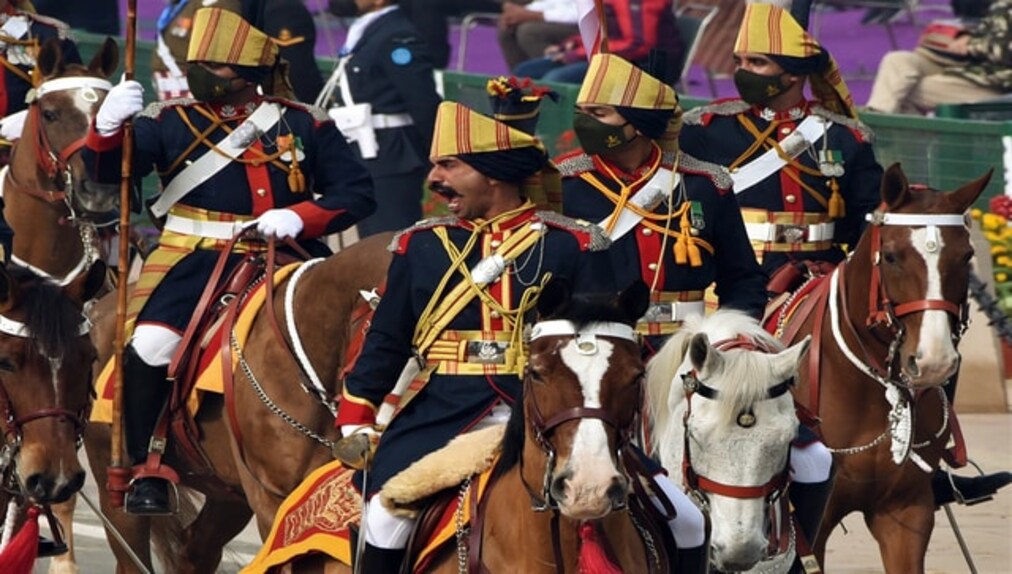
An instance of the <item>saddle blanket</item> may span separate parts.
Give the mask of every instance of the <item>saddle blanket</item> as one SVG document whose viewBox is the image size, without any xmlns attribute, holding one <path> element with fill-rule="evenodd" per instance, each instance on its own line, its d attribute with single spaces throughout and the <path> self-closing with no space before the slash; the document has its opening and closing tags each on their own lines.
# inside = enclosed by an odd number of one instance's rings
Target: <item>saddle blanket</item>
<svg viewBox="0 0 1012 574">
<path fill-rule="evenodd" d="M 200 359 L 198 381 L 188 402 L 190 413 L 195 415 L 200 403 L 200 394 L 205 392 L 223 394 L 223 378 L 224 374 L 220 349 L 222 344 L 230 344 L 220 327 L 220 323 L 216 323 L 215 331 L 211 337 L 202 337 L 207 343 Z M 98 391 L 90 417 L 91 422 L 112 423 L 112 406 L 114 391 L 114 361 L 111 357 L 104 367 L 96 383 Z M 266 299 L 266 282 L 262 282 L 248 296 L 236 320 L 235 327 L 236 338 L 240 348 L 244 347 L 256 316 Z M 277 270 L 274 277 L 275 285 L 279 284 L 290 276 L 302 263 L 295 263 Z M 239 358 L 232 356 L 232 363 L 228 368 L 235 369 Z"/>
</svg>

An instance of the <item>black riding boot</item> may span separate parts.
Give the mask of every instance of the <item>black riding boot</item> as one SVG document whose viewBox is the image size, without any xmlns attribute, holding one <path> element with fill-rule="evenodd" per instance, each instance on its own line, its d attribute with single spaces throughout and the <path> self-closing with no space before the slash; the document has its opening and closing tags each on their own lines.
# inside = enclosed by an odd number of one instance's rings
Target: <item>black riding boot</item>
<svg viewBox="0 0 1012 574">
<path fill-rule="evenodd" d="M 672 569 L 672 573 L 685 574 L 705 574 L 709 572 L 709 539 L 705 543 L 698 547 L 687 549 L 678 549 Z"/>
<path fill-rule="evenodd" d="M 396 574 L 401 571 L 401 566 L 406 554 L 406 549 L 385 549 L 376 547 L 366 542 L 363 553 L 361 557 L 361 566 L 355 570 L 364 574 Z"/>
<path fill-rule="evenodd" d="M 789 488 L 789 496 L 798 524 L 810 547 L 814 551 L 816 540 L 820 532 L 819 528 L 829 499 L 833 489 L 835 469 L 827 480 L 819 483 L 804 483 L 792 482 Z M 802 573 L 806 571 L 801 562 L 802 558 L 799 554 L 790 570 L 791 574 Z"/>
<path fill-rule="evenodd" d="M 958 502 L 967 505 L 971 505 L 989 500 L 999 489 L 1012 482 L 1012 473 L 1006 471 L 989 474 L 968 477 L 954 474 L 949 478 L 948 473 L 940 469 L 935 472 L 932 481 L 932 486 L 936 506 Z"/>
<path fill-rule="evenodd" d="M 124 382 L 123 395 L 124 427 L 127 451 L 133 465 L 141 465 L 147 461 L 149 443 L 159 416 L 167 400 L 171 387 L 166 379 L 167 366 L 153 367 L 143 361 L 132 347 L 127 347 L 124 356 Z M 125 509 L 127 513 L 142 515 L 162 515 L 170 513 L 168 481 L 154 477 L 135 479 L 126 498 Z"/>
</svg>

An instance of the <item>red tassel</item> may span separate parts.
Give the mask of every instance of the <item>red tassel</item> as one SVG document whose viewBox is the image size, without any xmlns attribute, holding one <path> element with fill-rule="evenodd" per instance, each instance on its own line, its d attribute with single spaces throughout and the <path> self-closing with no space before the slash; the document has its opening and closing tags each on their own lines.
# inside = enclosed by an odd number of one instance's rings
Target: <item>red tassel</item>
<svg viewBox="0 0 1012 574">
<path fill-rule="evenodd" d="M 0 555 L 0 570 L 6 574 L 31 574 L 37 558 L 39 534 L 39 527 L 38 523 L 39 509 L 33 506 L 27 510 L 27 521 Z"/>
<path fill-rule="evenodd" d="M 611 561 L 604 550 L 598 542 L 596 528 L 591 524 L 585 523 L 580 526 L 581 547 L 578 562 L 578 571 L 582 574 L 623 574 L 622 569 Z"/>
</svg>

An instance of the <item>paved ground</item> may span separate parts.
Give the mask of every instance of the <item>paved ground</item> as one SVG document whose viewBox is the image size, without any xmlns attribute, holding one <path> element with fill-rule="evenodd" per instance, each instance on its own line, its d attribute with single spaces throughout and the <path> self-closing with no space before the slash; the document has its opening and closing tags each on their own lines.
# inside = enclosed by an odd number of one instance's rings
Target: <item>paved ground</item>
<svg viewBox="0 0 1012 574">
<path fill-rule="evenodd" d="M 954 512 L 974 557 L 979 573 L 996 573 L 1012 572 L 1012 488 L 1007 488 L 994 501 L 970 507 L 955 507 Z M 982 415 L 961 416 L 972 457 L 987 470 L 1012 469 L 1012 453 L 1008 446 L 1012 440 L 1012 414 Z M 837 532 L 831 541 L 828 559 L 829 572 L 862 574 L 880 572 L 877 549 L 859 516 L 853 515 L 843 522 L 849 533 Z M 112 556 L 106 545 L 98 519 L 83 503 L 77 510 L 75 529 L 78 540 L 78 560 L 83 574 L 101 574 L 113 572 Z M 939 511 L 936 527 L 927 559 L 928 570 L 932 573 L 955 573 L 968 571 L 945 515 Z M 228 547 L 226 562 L 218 572 L 235 573 L 256 553 L 260 541 L 252 527 L 248 529 Z M 89 481 L 85 488 L 90 498 L 97 499 L 94 482 Z M 36 568 L 37 573 L 47 572 L 48 560 L 42 560 Z"/>
</svg>

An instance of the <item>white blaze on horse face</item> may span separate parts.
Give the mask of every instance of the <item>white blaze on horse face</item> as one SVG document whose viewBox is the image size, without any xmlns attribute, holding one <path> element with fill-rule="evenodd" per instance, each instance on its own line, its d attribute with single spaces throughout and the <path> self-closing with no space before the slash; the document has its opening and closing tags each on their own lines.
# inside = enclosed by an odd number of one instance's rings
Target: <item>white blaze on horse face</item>
<svg viewBox="0 0 1012 574">
<path fill-rule="evenodd" d="M 912 379 L 916 385 L 931 385 L 942 384 L 953 375 L 958 365 L 959 354 L 954 347 L 949 314 L 941 310 L 927 310 L 922 313 L 920 330 L 915 359 L 918 373 Z M 929 300 L 943 300 L 940 260 L 945 248 L 945 244 L 938 226 L 927 226 L 911 230 L 911 243 L 924 260 L 927 272 L 927 287 L 924 299 Z"/>
<path fill-rule="evenodd" d="M 566 486 L 565 500 L 560 501 L 560 507 L 567 516 L 593 518 L 603 516 L 611 510 L 611 501 L 608 495 L 609 489 L 621 476 L 614 463 L 604 422 L 595 418 L 582 418 L 578 423 L 569 458 L 562 472 L 571 474 Z M 580 351 L 575 340 L 567 343 L 559 352 L 563 362 L 577 377 L 580 383 L 586 408 L 600 408 L 602 383 L 615 347 L 611 342 L 598 338 L 596 352 L 589 354 Z"/>
</svg>

